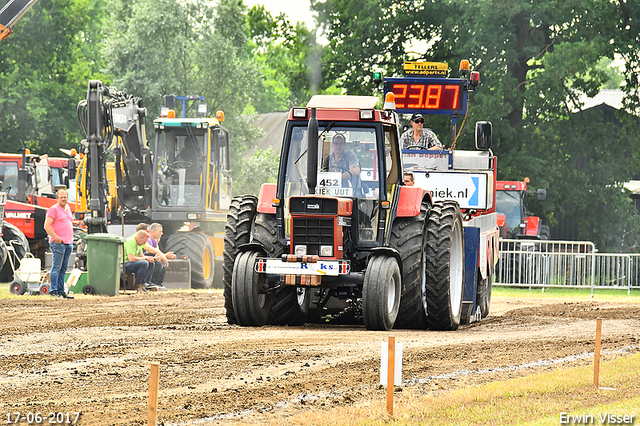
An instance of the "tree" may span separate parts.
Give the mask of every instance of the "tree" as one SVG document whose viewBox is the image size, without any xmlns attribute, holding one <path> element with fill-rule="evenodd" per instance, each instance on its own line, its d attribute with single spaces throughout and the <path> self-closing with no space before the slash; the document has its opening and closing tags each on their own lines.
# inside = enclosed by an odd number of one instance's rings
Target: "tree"
<svg viewBox="0 0 640 426">
<path fill-rule="evenodd" d="M 633 113 L 640 105 L 638 97 L 640 6 L 637 2 L 598 0 L 532 2 L 528 0 L 467 2 L 463 0 L 440 2 L 421 0 L 400 3 L 389 0 L 354 4 L 345 0 L 312 1 L 331 46 L 325 57 L 325 70 L 340 81 L 350 93 L 371 92 L 371 70 L 379 69 L 390 75 L 397 73 L 402 61 L 410 57 L 407 47 L 412 40 L 424 40 L 424 49 L 417 58 L 448 62 L 453 69 L 462 58 L 469 58 L 473 66 L 481 72 L 482 88 L 470 98 L 469 124 L 479 119 L 493 121 L 494 151 L 500 158 L 499 179 L 521 179 L 528 175 L 538 186 L 548 188 L 547 216 L 562 209 L 561 202 L 570 199 L 583 235 L 594 236 L 591 230 L 597 230 L 599 248 L 618 248 L 638 236 L 638 216 L 631 216 L 628 199 L 622 196 L 621 183 L 629 179 L 639 156 L 640 140 L 630 120 L 624 120 L 620 126 L 606 125 L 600 120 L 579 120 L 573 114 L 579 107 L 580 94 L 594 95 L 610 79 L 598 64 L 604 57 L 611 62 L 616 54 L 625 58 L 626 110 Z M 472 137 L 468 133 L 458 146 L 462 148 L 472 146 Z M 435 121 L 434 131 L 445 135 L 445 123 Z M 600 206 L 601 215 L 593 215 L 594 205 Z M 603 149 L 615 143 L 616 150 Z M 624 224 L 624 233 L 619 228 L 619 224 Z M 615 235 L 625 233 L 626 239 Z"/>
<path fill-rule="evenodd" d="M 75 147 L 81 136 L 81 131 L 76 115 L 76 107 L 79 100 L 86 96 L 86 82 L 90 76 L 98 74 L 102 64 L 97 47 L 99 40 L 95 36 L 104 12 L 102 1 L 76 0 L 41 0 L 14 26 L 14 33 L 0 43 L 0 150 L 7 152 L 16 152 L 21 145 L 31 149 L 35 153 L 47 153 L 55 156 L 59 148 Z"/>
<path fill-rule="evenodd" d="M 264 150 L 259 149 L 243 163 L 238 179 L 234 184 L 234 193 L 241 194 L 250 194 L 258 196 L 260 192 L 261 185 L 264 183 L 276 183 L 279 160 L 279 152 L 274 151 L 271 146 Z"/>
<path fill-rule="evenodd" d="M 110 0 L 112 12 L 105 32 L 104 55 L 108 64 L 107 69 L 117 87 L 144 99 L 152 117 L 158 113 L 163 95 L 167 94 L 204 96 L 212 111 L 224 110 L 226 119 L 224 124 L 230 131 L 232 146 L 232 165 L 239 164 L 244 151 L 255 138 L 259 131 L 246 122 L 252 119 L 244 115 L 252 111 L 251 104 L 257 97 L 258 82 L 255 62 L 251 56 L 246 21 L 246 9 L 241 0 L 221 0 L 215 7 L 206 1 L 183 2 L 176 0 L 139 0 L 132 2 L 120 0 Z"/>
<path fill-rule="evenodd" d="M 254 47 L 253 52 L 262 75 L 261 83 L 262 87 L 259 100 L 253 104 L 258 112 L 284 111 L 294 106 L 303 105 L 319 87 L 319 77 L 315 71 L 320 69 L 319 60 L 314 64 L 314 59 L 321 53 L 322 47 L 317 44 L 314 33 L 308 29 L 304 23 L 299 22 L 294 25 L 288 21 L 286 15 L 281 14 L 274 18 L 263 6 L 257 5 L 250 9 L 247 16 L 252 40 Z"/>
<path fill-rule="evenodd" d="M 195 42 L 195 36 L 189 16 L 189 8 L 174 0 L 141 0 L 135 1 L 107 0 L 109 13 L 104 23 L 102 34 L 104 40 L 102 52 L 106 62 L 106 74 L 112 76 L 111 83 L 120 89 L 143 99 L 152 116 L 158 113 L 162 96 L 168 94 L 185 95 L 192 83 L 192 60 L 189 53 Z"/>
</svg>

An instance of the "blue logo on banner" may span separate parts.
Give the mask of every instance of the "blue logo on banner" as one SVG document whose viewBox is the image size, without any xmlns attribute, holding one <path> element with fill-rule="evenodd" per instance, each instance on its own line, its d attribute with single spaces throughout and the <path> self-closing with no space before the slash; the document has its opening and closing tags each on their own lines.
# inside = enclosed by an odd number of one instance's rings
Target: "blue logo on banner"
<svg viewBox="0 0 640 426">
<path fill-rule="evenodd" d="M 475 189 L 470 199 L 469 200 L 469 206 L 478 206 L 479 204 L 479 190 L 478 192 L 479 186 L 479 177 L 471 177 Z"/>
</svg>

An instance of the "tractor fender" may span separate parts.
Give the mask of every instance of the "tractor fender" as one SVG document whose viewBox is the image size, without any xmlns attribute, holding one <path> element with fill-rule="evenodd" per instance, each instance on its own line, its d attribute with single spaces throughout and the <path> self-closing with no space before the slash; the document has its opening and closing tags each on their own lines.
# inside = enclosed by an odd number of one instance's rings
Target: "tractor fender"
<svg viewBox="0 0 640 426">
<path fill-rule="evenodd" d="M 397 249 L 390 247 L 373 247 L 371 251 L 367 258 L 367 264 L 369 263 L 369 259 L 373 256 L 383 255 L 390 256 L 394 257 L 397 261 L 400 271 L 401 277 L 403 273 L 403 266 L 402 258 L 400 253 Z"/>
<path fill-rule="evenodd" d="M 261 185 L 261 187 L 257 207 L 257 212 L 267 214 L 276 214 L 276 209 L 273 203 L 273 199 L 276 198 L 276 183 L 265 183 Z"/>
<path fill-rule="evenodd" d="M 422 188 L 414 186 L 400 186 L 399 196 L 398 200 L 397 217 L 414 217 L 419 215 L 423 201 L 425 201 L 431 204 L 431 192 Z"/>
<path fill-rule="evenodd" d="M 525 222 L 526 226 L 524 233 L 526 236 L 533 237 L 537 236 L 539 234 L 540 218 L 538 217 L 533 216 L 529 216 L 524 219 L 524 224 Z"/>
<path fill-rule="evenodd" d="M 259 252 L 266 256 L 268 252 L 268 251 L 265 246 L 257 242 L 252 242 L 248 243 L 239 245 L 237 251 L 237 256 L 241 253 L 250 251 L 253 252 Z"/>
</svg>

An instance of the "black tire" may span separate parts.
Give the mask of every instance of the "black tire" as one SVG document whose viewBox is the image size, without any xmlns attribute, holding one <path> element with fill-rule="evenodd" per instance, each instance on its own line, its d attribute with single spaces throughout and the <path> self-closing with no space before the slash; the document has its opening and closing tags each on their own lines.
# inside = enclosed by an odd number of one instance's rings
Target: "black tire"
<svg viewBox="0 0 640 426">
<path fill-rule="evenodd" d="M 7 260 L 8 252 L 5 241 L 0 239 L 0 268 L 4 266 L 8 261 Z M 0 282 L 4 282 L 2 281 L 0 281 Z"/>
<path fill-rule="evenodd" d="M 166 251 L 171 251 L 180 256 L 185 255 L 191 262 L 191 284 L 192 288 L 211 288 L 213 282 L 215 267 L 213 246 L 208 236 L 199 232 L 178 232 L 169 236 L 166 243 Z"/>
<path fill-rule="evenodd" d="M 50 288 L 49 284 L 43 284 L 45 285 L 41 285 L 39 289 L 39 293 L 42 295 L 48 295 L 50 292 Z"/>
<path fill-rule="evenodd" d="M 427 225 L 426 247 L 427 267 L 427 323 L 430 328 L 436 330 L 456 330 L 460 324 L 462 307 L 464 272 L 464 243 L 462 215 L 458 204 L 452 201 L 434 202 L 430 212 Z"/>
<path fill-rule="evenodd" d="M 94 288 L 90 285 L 85 285 L 82 290 L 82 293 L 86 295 L 94 295 L 95 293 L 95 292 Z"/>
<path fill-rule="evenodd" d="M 273 301 L 273 295 L 264 286 L 265 275 L 255 272 L 254 266 L 259 253 L 255 252 L 243 252 L 237 256 L 234 266 L 232 276 L 232 297 L 234 310 L 238 324 L 245 326 L 262 326 L 266 324 L 270 314 Z"/>
<path fill-rule="evenodd" d="M 398 314 L 400 303 L 402 283 L 399 267 L 395 258 L 384 256 L 373 256 L 369 260 L 364 277 L 362 300 L 362 311 L 365 327 L 369 330 L 390 330 L 393 326 Z"/>
<path fill-rule="evenodd" d="M 477 306 L 480 308 L 481 318 L 484 318 L 488 316 L 490 310 L 493 276 L 489 275 L 485 279 L 478 282 L 476 301 Z"/>
<path fill-rule="evenodd" d="M 240 197 L 234 197 L 231 202 L 227 216 L 225 228 L 223 259 L 223 285 L 224 303 L 228 324 L 237 324 L 233 306 L 231 286 L 234 263 L 238 253 L 238 246 L 250 242 L 252 224 L 255 216 L 257 203 L 257 197 L 245 195 Z"/>
<path fill-rule="evenodd" d="M 268 321 L 270 324 L 287 325 L 302 325 L 307 321 L 309 313 L 309 308 L 311 289 L 289 286 L 283 286 L 273 290 L 273 302 L 271 315 Z M 261 244 L 264 248 L 269 258 L 279 258 L 284 252 L 284 247 L 279 243 L 276 226 L 276 220 L 275 216 L 266 214 L 257 214 L 252 228 L 252 237 L 254 242 Z"/>
<path fill-rule="evenodd" d="M 7 247 L 8 246 L 13 246 L 13 250 L 7 250 L 7 256 L 0 270 L 0 282 L 11 282 L 14 278 L 14 272 L 8 257 L 10 255 L 15 269 L 18 269 L 21 261 L 27 253 L 30 253 L 29 241 L 19 228 L 12 224 L 5 221 L 3 225 L 3 233 L 2 237 Z"/>
<path fill-rule="evenodd" d="M 539 229 L 539 236 L 540 240 L 546 240 L 544 241 L 550 240 L 550 230 L 549 226 L 545 225 L 541 225 Z"/>
<path fill-rule="evenodd" d="M 271 316 L 268 322 L 272 324 L 296 326 L 303 325 L 308 321 L 312 288 L 306 287 L 300 287 L 286 286 L 276 291 L 273 296 L 274 300 L 271 310 Z"/>
<path fill-rule="evenodd" d="M 17 277 L 16 277 L 10 285 L 10 291 L 12 294 L 19 295 L 23 295 L 26 291 L 26 287 L 27 289 L 26 283 L 21 280 Z"/>
<path fill-rule="evenodd" d="M 428 203 L 423 203 L 419 216 L 408 218 L 398 218 L 394 221 L 391 233 L 390 244 L 399 251 L 402 262 L 402 295 L 398 314 L 394 328 L 400 328 L 423 329 L 427 328 L 426 303 L 426 269 L 425 242 L 427 217 L 430 207 Z"/>
</svg>

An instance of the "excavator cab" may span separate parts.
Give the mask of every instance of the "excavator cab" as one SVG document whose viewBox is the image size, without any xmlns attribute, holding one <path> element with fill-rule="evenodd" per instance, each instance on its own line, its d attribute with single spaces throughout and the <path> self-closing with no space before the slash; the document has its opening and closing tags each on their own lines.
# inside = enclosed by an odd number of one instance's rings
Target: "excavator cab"
<svg viewBox="0 0 640 426">
<path fill-rule="evenodd" d="M 154 175 L 153 200 L 152 204 L 154 215 L 159 215 L 161 220 L 166 214 L 161 212 L 171 212 L 172 218 L 177 219 L 177 215 L 184 215 L 183 220 L 199 219 L 191 213 L 198 212 L 203 215 L 208 211 L 223 211 L 230 202 L 229 151 L 229 140 L 227 130 L 221 127 L 216 118 L 184 118 L 180 119 L 161 117 L 154 122 L 155 131 L 154 154 L 155 166 Z"/>
</svg>

